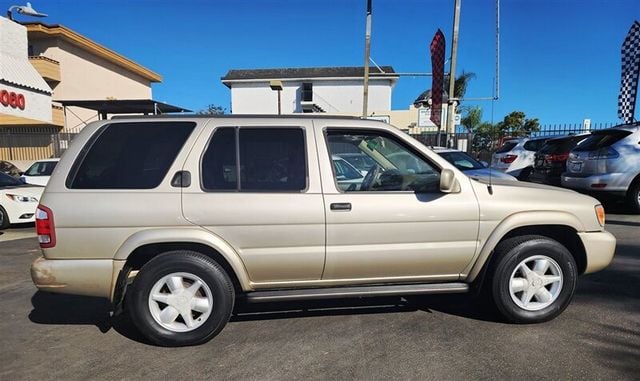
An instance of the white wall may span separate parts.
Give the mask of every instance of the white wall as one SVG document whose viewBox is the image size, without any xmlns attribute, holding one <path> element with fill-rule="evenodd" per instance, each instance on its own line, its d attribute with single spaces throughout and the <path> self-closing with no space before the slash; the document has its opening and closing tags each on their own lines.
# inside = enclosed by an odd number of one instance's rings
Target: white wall
<svg viewBox="0 0 640 381">
<path fill-rule="evenodd" d="M 283 89 L 281 95 L 281 106 L 283 114 L 302 112 L 300 104 L 301 100 L 302 82 L 313 82 L 313 102 L 324 109 L 328 113 L 358 113 L 362 111 L 363 84 L 361 79 L 327 80 L 320 80 L 316 79 L 305 81 L 283 81 Z M 231 84 L 231 105 L 233 114 L 277 114 L 277 92 L 270 89 L 268 81 L 257 81 L 255 82 L 237 82 Z M 369 98 L 368 109 L 373 110 L 391 110 L 391 102 L 392 87 L 390 79 L 370 79 L 369 88 Z"/>
</svg>

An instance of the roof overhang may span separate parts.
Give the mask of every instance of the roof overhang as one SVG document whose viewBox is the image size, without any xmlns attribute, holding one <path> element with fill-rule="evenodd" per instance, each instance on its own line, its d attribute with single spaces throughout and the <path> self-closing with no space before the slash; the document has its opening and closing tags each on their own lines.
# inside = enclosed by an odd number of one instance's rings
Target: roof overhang
<svg viewBox="0 0 640 381">
<path fill-rule="evenodd" d="M 308 78 L 310 77 L 302 78 L 289 78 L 245 79 L 231 79 L 229 80 L 223 79 L 222 83 L 230 89 L 234 83 L 263 83 L 267 84 L 271 81 L 276 80 L 284 82 L 298 82 L 311 81 L 315 82 L 326 81 L 344 81 L 355 80 L 364 81 L 363 75 L 358 77 L 324 77 Z M 369 76 L 369 81 L 376 80 L 389 80 L 392 87 L 400 77 L 397 75 L 382 75 L 378 74 Z"/>
<path fill-rule="evenodd" d="M 149 99 L 133 99 L 131 100 L 56 100 L 56 102 L 61 104 L 65 107 L 73 106 L 97 111 L 100 115 L 115 114 L 160 114 L 173 113 L 192 112 L 192 111 L 181 107 Z"/>
<path fill-rule="evenodd" d="M 162 76 L 121 55 L 89 39 L 62 25 L 49 25 L 42 23 L 22 23 L 26 26 L 30 40 L 32 37 L 41 38 L 61 38 L 114 64 L 140 76 L 152 82 L 162 82 Z"/>
</svg>

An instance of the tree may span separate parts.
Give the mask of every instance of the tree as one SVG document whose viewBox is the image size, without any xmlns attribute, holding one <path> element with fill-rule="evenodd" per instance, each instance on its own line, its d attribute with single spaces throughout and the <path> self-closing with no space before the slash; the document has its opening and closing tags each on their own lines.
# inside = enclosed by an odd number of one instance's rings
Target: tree
<svg viewBox="0 0 640 381">
<path fill-rule="evenodd" d="M 470 80 L 476 77 L 475 73 L 471 72 L 463 72 L 454 80 L 454 98 L 460 99 L 464 97 L 466 93 Z M 448 90 L 448 81 L 445 81 L 445 86 Z"/>
<path fill-rule="evenodd" d="M 520 111 L 514 111 L 504 117 L 503 121 L 498 123 L 498 128 L 502 135 L 508 135 L 516 137 L 529 136 L 534 132 L 538 132 L 540 128 L 538 118 L 527 119 L 525 113 Z"/>
<path fill-rule="evenodd" d="M 461 125 L 465 127 L 469 133 L 474 133 L 478 127 L 482 122 L 482 109 L 478 106 L 467 109 L 465 116 L 461 120 Z"/>
<path fill-rule="evenodd" d="M 226 113 L 226 108 L 213 104 L 211 104 L 207 106 L 208 107 L 197 112 L 197 114 L 202 115 L 221 115 Z"/>
<path fill-rule="evenodd" d="M 460 99 L 463 98 L 466 93 L 470 80 L 476 77 L 475 73 L 471 72 L 464 72 L 463 70 L 462 74 L 457 77 L 454 82 L 454 98 Z M 421 107 L 427 107 L 429 99 L 431 98 L 431 88 L 422 92 L 416 99 L 413 103 L 416 108 Z M 447 102 L 448 97 L 447 95 L 449 87 L 449 81 L 448 76 L 445 76 L 443 83 L 443 102 Z M 457 105 L 456 111 L 457 113 L 459 109 Z"/>
</svg>

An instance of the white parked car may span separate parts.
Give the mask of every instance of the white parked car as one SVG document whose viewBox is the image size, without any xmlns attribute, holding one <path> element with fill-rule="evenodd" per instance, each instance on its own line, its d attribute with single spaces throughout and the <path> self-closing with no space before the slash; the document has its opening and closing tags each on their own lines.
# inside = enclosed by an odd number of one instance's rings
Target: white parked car
<svg viewBox="0 0 640 381">
<path fill-rule="evenodd" d="M 24 183 L 43 186 L 46 186 L 53 171 L 59 160 L 57 157 L 53 159 L 39 160 L 32 164 L 24 173 L 20 178 Z"/>
<path fill-rule="evenodd" d="M 45 187 L 35 186 L 31 186 L 23 183 L 18 179 L 0 172 L 0 229 L 6 229 L 10 224 L 19 223 L 34 222 L 36 208 Z"/>
<path fill-rule="evenodd" d="M 535 138 L 517 138 L 505 140 L 502 146 L 495 151 L 492 160 L 492 167 L 510 175 L 514 176 L 520 180 L 527 180 L 533 169 L 535 154 L 545 143 L 550 138 L 546 137 L 539 137 Z"/>
<path fill-rule="evenodd" d="M 497 170 L 493 168 L 489 168 L 465 152 L 453 149 L 442 147 L 432 147 L 433 151 L 441 156 L 460 170 L 466 175 L 471 178 L 479 180 L 487 180 L 492 179 L 499 180 L 518 181 L 515 177 Z"/>
</svg>

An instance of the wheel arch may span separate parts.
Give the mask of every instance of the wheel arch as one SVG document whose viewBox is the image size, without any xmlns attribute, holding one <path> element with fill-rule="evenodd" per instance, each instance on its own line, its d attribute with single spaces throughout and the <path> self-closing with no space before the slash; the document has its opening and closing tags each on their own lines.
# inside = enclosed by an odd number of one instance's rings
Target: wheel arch
<svg viewBox="0 0 640 381">
<path fill-rule="evenodd" d="M 542 212 L 520 212 L 505 219 L 491 232 L 485 241 L 476 259 L 470 266 L 466 278 L 467 282 L 474 282 L 492 262 L 494 250 L 500 242 L 513 237 L 527 235 L 541 235 L 557 241 L 566 247 L 575 259 L 580 275 L 586 270 L 587 264 L 586 251 L 581 239 L 577 233 L 584 231 L 584 227 L 577 217 L 569 213 L 552 211 Z"/>
<path fill-rule="evenodd" d="M 119 274 L 114 274 L 117 278 L 114 283 L 112 293 L 112 300 L 117 307 L 121 302 L 126 291 L 126 285 L 130 272 L 140 269 L 143 265 L 156 256 L 164 252 L 176 250 L 191 250 L 207 255 L 221 265 L 228 274 L 238 292 L 251 290 L 251 286 L 247 271 L 237 252 L 225 241 L 210 232 L 200 229 L 155 229 L 151 230 L 145 230 L 134 234 L 123 243 L 116 253 L 114 260 L 124 262 L 122 269 Z"/>
</svg>

